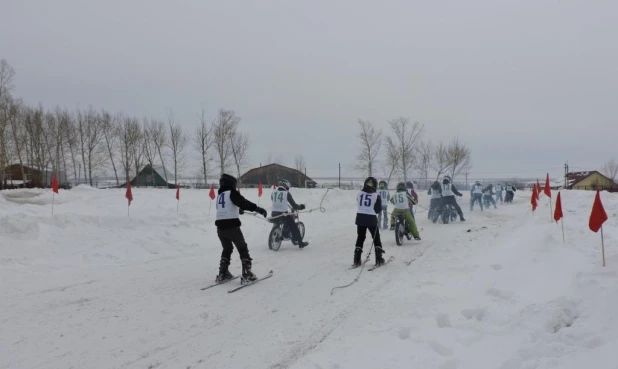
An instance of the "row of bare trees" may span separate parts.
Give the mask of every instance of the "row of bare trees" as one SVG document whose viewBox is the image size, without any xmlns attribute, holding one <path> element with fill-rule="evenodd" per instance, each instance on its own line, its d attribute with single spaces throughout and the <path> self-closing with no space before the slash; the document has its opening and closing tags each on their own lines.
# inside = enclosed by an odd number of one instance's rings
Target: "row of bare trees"
<svg viewBox="0 0 618 369">
<path fill-rule="evenodd" d="M 239 132 L 238 127 L 241 119 L 231 110 L 220 109 L 212 122 L 208 122 L 204 110 L 198 117 L 198 125 L 192 135 L 184 131 L 182 125 L 176 123 L 172 110 L 168 112 L 166 121 L 145 118 L 141 119 L 91 108 L 72 112 L 65 109 L 45 110 L 42 106 L 32 107 L 12 96 L 14 69 L 4 60 L 0 60 L 0 188 L 2 188 L 6 174 L 2 169 L 13 163 L 39 170 L 65 174 L 60 181 L 93 184 L 98 176 L 112 172 L 117 186 L 138 173 L 147 164 L 153 167 L 160 167 L 167 183 L 178 183 L 179 175 L 185 168 L 189 156 L 188 147 L 190 142 L 200 161 L 200 175 L 206 184 L 213 163 L 222 173 L 231 169 L 240 176 L 241 169 L 247 164 L 249 143 L 248 136 Z"/>
<path fill-rule="evenodd" d="M 369 176 L 376 176 L 376 167 L 381 167 L 383 176 L 390 182 L 393 175 L 398 175 L 406 182 L 413 171 L 417 171 L 427 184 L 431 174 L 436 174 L 436 179 L 444 174 L 448 174 L 453 178 L 471 169 L 471 150 L 458 137 L 454 137 L 451 142 L 447 143 L 442 142 L 434 143 L 428 140 L 423 140 L 425 132 L 425 127 L 417 122 L 412 123 L 407 117 L 398 117 L 388 122 L 392 135 L 384 137 L 382 131 L 374 126 L 372 122 L 359 119 L 360 131 L 358 135 L 360 146 L 356 168 Z M 386 147 L 382 154 L 382 146 Z"/>
</svg>

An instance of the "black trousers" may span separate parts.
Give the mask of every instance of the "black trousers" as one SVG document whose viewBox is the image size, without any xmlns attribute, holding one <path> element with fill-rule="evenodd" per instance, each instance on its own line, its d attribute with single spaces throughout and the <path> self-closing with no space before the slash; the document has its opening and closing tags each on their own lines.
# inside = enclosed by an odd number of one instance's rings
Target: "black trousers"
<svg viewBox="0 0 618 369">
<path fill-rule="evenodd" d="M 463 217 L 463 213 L 460 207 L 456 201 L 455 198 L 455 196 L 445 196 L 447 197 L 443 197 L 442 200 L 443 205 L 451 204 L 456 210 L 459 216 L 462 217 Z"/>
<path fill-rule="evenodd" d="M 442 199 L 440 198 L 434 198 L 430 200 L 430 207 L 428 213 L 428 218 L 431 219 L 432 214 L 433 216 L 433 211 L 434 211 L 439 207 L 440 207 L 442 203 Z"/>
<path fill-rule="evenodd" d="M 228 266 L 235 246 L 238 251 L 241 260 L 245 262 L 249 262 L 252 260 L 249 254 L 248 247 L 240 227 L 225 229 L 218 229 L 217 233 L 222 245 L 223 249 L 221 256 L 222 260 L 227 260 Z"/>
<path fill-rule="evenodd" d="M 380 247 L 382 246 L 380 237 L 379 228 L 378 226 L 369 227 L 365 226 L 357 226 L 357 236 L 356 247 L 362 249 L 364 243 L 366 239 L 366 233 L 368 229 L 371 236 L 375 246 Z"/>
<path fill-rule="evenodd" d="M 480 194 L 475 194 L 472 196 L 472 200 L 470 206 L 470 210 L 473 210 L 474 205 L 477 201 L 482 211 L 484 207 L 483 205 L 482 198 L 483 196 Z"/>
<path fill-rule="evenodd" d="M 292 242 L 293 241 L 297 243 L 301 241 L 302 241 L 302 237 L 300 233 L 299 229 L 295 222 L 294 218 L 292 215 L 288 215 L 282 217 L 284 220 L 286 227 L 290 230 L 292 238 Z M 277 212 L 272 212 L 272 217 L 280 215 L 285 213 Z"/>
</svg>

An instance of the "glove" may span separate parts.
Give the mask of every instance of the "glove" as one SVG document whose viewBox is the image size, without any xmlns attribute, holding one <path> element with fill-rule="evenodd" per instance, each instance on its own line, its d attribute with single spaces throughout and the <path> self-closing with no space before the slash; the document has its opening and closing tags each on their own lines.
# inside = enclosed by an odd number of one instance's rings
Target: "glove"
<svg viewBox="0 0 618 369">
<path fill-rule="evenodd" d="M 305 205 L 304 204 L 300 204 L 299 206 L 299 210 L 304 210 L 305 209 Z"/>
<path fill-rule="evenodd" d="M 244 214 L 244 210 L 240 209 L 239 210 L 239 214 L 242 215 Z"/>
<path fill-rule="evenodd" d="M 462 197 L 464 195 L 461 194 L 459 195 L 458 196 L 458 197 Z"/>
<path fill-rule="evenodd" d="M 256 212 L 260 214 L 266 218 L 267 216 L 267 211 L 264 209 L 260 207 L 257 207 Z"/>
</svg>

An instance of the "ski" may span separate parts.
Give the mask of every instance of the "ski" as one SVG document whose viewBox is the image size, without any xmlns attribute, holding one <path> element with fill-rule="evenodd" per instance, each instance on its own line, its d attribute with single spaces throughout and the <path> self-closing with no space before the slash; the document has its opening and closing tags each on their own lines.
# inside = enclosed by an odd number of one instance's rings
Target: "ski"
<svg viewBox="0 0 618 369">
<path fill-rule="evenodd" d="M 273 276 L 273 271 L 271 270 L 266 276 L 259 278 L 254 281 L 243 284 L 233 289 L 228 291 L 228 293 L 232 293 L 241 289 L 252 285 L 258 282 L 271 277 Z"/>
<path fill-rule="evenodd" d="M 233 278 L 225 280 L 221 282 L 217 282 L 208 286 L 201 288 L 201 290 L 205 290 L 219 285 L 224 284 L 228 282 L 236 279 L 240 277 L 238 276 L 234 276 Z"/>
<path fill-rule="evenodd" d="M 422 252 L 415 257 L 409 261 L 407 261 L 405 262 L 407 266 L 408 266 L 424 254 Z"/>
<path fill-rule="evenodd" d="M 380 265 L 375 265 L 372 267 L 368 269 L 368 271 L 372 271 L 380 267 L 384 266 L 388 264 L 394 260 L 394 256 L 392 256 L 387 260 L 386 260 L 384 264 Z"/>
</svg>

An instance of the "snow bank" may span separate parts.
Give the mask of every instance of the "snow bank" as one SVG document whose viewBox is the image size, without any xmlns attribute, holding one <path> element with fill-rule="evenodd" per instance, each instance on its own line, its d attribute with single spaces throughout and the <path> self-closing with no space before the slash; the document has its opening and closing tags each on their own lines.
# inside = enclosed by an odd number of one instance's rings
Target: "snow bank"
<svg viewBox="0 0 618 369">
<path fill-rule="evenodd" d="M 605 227 L 607 267 L 601 267 L 600 238 L 586 227 L 594 192 L 562 191 L 567 242 L 563 245 L 560 227 L 550 221 L 549 204 L 544 197 L 535 215 L 531 215 L 527 196 L 516 194 L 515 203 L 495 210 L 469 213 L 467 194 L 459 200 L 468 221 L 444 225 L 426 221 L 429 199 L 423 192 L 417 218 L 423 242 L 407 241 L 398 248 L 391 232 L 381 231 L 386 256 L 395 256 L 395 262 L 373 272 L 364 271 L 357 282 L 330 295 L 331 288 L 351 283 L 360 270 L 349 270 L 355 244 L 356 191 L 330 190 L 322 205 L 327 211 L 301 214 L 310 246 L 301 250 L 286 241 L 278 252 L 269 251 L 266 241 L 271 224 L 249 214 L 242 216 L 243 230 L 258 276 L 272 269 L 276 276 L 255 286 L 228 295 L 226 285 L 200 292 L 216 276 L 221 248 L 213 223 L 215 210 L 206 190 L 182 190 L 178 213 L 174 190 L 135 188 L 129 217 L 123 189 L 96 190 L 85 187 L 56 194 L 54 216 L 51 212 L 51 191 L 14 190 L 2 192 L 0 215 L 0 368 L 289 368 L 561 368 L 615 368 L 618 322 L 614 317 L 618 299 L 618 195 L 601 194 L 610 218 Z M 292 190 L 295 199 L 310 209 L 318 208 L 326 189 Z M 258 199 L 257 189 L 242 189 L 243 195 L 269 209 L 269 189 Z M 240 273 L 238 254 L 234 251 L 231 272 Z"/>
</svg>

